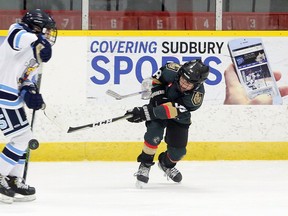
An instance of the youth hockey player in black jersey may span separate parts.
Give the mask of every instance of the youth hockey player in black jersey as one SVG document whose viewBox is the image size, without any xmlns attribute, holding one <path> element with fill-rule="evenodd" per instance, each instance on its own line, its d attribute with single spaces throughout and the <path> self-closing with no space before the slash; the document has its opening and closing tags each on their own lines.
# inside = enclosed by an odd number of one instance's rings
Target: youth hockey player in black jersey
<svg viewBox="0 0 288 216">
<path fill-rule="evenodd" d="M 153 75 L 151 99 L 148 104 L 141 107 L 135 107 L 125 113 L 133 116 L 127 119 L 130 122 L 136 123 L 144 121 L 147 129 L 144 138 L 144 145 L 141 153 L 137 159 L 140 164 L 138 171 L 135 175 L 137 178 L 137 186 L 141 188 L 143 184 L 148 182 L 150 169 L 154 162 L 154 157 L 158 146 L 163 138 L 167 145 L 167 150 L 159 155 L 158 160 L 158 167 L 171 179 L 175 182 L 181 182 L 182 178 L 182 174 L 175 166 L 183 157 L 186 153 L 186 148 L 188 140 L 188 133 L 191 122 L 191 111 L 194 111 L 201 107 L 205 93 L 203 82 L 207 79 L 209 72 L 209 67 L 203 64 L 201 60 L 194 60 L 181 65 L 174 63 L 169 63 L 162 67 Z M 166 128 L 165 137 L 163 136 Z"/>
<path fill-rule="evenodd" d="M 5 147 L 0 155 L 0 201 L 7 203 L 11 203 L 14 201 L 30 201 L 35 199 L 35 188 L 26 184 L 23 178 L 27 148 L 29 141 L 33 139 L 33 134 L 25 113 L 24 102 L 29 109 L 37 110 L 41 109 L 44 103 L 42 96 L 37 90 L 36 84 L 39 65 L 43 62 L 48 62 L 52 55 L 52 51 L 51 46 L 55 43 L 57 35 L 56 23 L 50 16 L 40 9 L 36 9 L 28 12 L 24 15 L 20 23 L 14 23 L 9 27 L 8 35 L 0 47 L 0 128 L 3 133 L 9 140 Z"/>
</svg>

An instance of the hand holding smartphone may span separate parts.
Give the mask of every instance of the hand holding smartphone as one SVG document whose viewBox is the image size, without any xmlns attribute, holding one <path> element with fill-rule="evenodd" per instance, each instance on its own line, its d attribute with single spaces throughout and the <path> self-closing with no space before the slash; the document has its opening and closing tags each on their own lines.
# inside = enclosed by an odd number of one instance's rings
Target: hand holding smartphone
<svg viewBox="0 0 288 216">
<path fill-rule="evenodd" d="M 239 39 L 235 39 L 228 42 L 228 47 L 230 54 L 231 58 L 233 62 L 240 82 L 243 86 L 249 98 L 252 99 L 259 95 L 264 94 L 271 95 L 273 100 L 273 104 L 282 104 L 282 98 L 278 88 L 272 71 L 268 61 L 266 52 L 264 48 L 262 40 L 259 38 L 241 38 Z"/>
</svg>

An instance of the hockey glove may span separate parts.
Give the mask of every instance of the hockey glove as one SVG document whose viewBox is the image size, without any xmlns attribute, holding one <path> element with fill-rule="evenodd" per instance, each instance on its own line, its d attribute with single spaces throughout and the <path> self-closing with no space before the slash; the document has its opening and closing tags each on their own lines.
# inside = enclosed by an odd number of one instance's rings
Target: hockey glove
<svg viewBox="0 0 288 216">
<path fill-rule="evenodd" d="M 51 44 L 45 39 L 44 35 L 40 34 L 38 36 L 38 40 L 35 42 L 34 47 L 34 55 L 37 60 L 38 63 L 44 62 L 48 62 L 50 59 L 52 55 L 52 51 Z"/>
<path fill-rule="evenodd" d="M 169 101 L 165 94 L 165 86 L 157 86 L 153 88 L 152 87 L 152 92 L 151 96 L 150 103 L 153 107 L 158 106 Z"/>
<path fill-rule="evenodd" d="M 24 86 L 21 91 L 21 95 L 23 98 L 28 108 L 36 110 L 38 110 L 44 107 L 45 105 L 44 101 L 43 100 L 42 95 L 37 92 L 35 87 L 29 86 Z"/>
<path fill-rule="evenodd" d="M 129 110 L 124 114 L 127 115 L 132 115 L 132 117 L 128 118 L 127 117 L 127 121 L 134 123 L 139 123 L 145 121 L 150 121 L 156 118 L 155 117 L 153 114 L 153 109 L 151 105 L 145 105 L 142 107 L 135 107 L 131 110 Z"/>
</svg>

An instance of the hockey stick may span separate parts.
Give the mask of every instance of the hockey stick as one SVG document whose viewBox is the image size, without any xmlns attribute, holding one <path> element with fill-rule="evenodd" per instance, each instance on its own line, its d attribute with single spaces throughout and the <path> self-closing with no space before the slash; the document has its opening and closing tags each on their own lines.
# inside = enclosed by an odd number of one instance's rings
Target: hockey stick
<svg viewBox="0 0 288 216">
<path fill-rule="evenodd" d="M 108 95 L 115 98 L 116 100 L 120 100 L 125 98 L 134 96 L 145 93 L 148 93 L 148 90 L 141 91 L 137 92 L 124 95 L 121 95 L 117 93 L 116 92 L 111 90 L 107 90 L 106 93 Z"/>
<path fill-rule="evenodd" d="M 132 116 L 130 113 L 129 115 L 125 115 L 113 118 L 108 119 L 101 121 L 80 126 L 73 127 L 69 127 L 69 128 L 67 132 L 68 133 L 70 133 L 75 132 L 80 130 L 92 128 L 98 126 L 109 124 L 113 122 L 120 121 L 118 120 L 126 119 L 132 117 Z"/>
<path fill-rule="evenodd" d="M 39 142 L 35 139 L 33 139 L 29 141 L 28 146 L 26 153 L 26 158 L 24 168 L 24 170 L 23 177 L 25 183 L 27 176 L 28 168 L 30 157 L 30 149 L 34 150 L 38 148 L 39 146 Z M 39 92 L 40 87 L 41 83 L 42 75 L 42 68 L 39 68 L 39 70 L 37 82 L 36 87 L 37 85 L 37 91 Z M 31 120 L 31 129 L 33 132 L 33 128 L 36 116 L 36 111 L 37 110 L 33 109 Z"/>
<path fill-rule="evenodd" d="M 141 95 L 141 99 L 148 100 L 146 99 L 150 99 L 151 93 L 152 83 L 152 79 L 153 78 L 149 77 L 143 80 L 141 84 L 141 91 L 124 95 L 121 95 L 116 92 L 111 90 L 107 90 L 106 93 L 108 95 L 115 98 L 116 100 L 120 100 L 126 98 L 139 95 L 140 93 Z"/>
<path fill-rule="evenodd" d="M 28 146 L 26 153 L 25 165 L 24 166 L 23 179 L 25 183 L 27 176 L 28 168 L 30 157 L 30 149 L 36 150 L 39 146 L 39 142 L 35 139 L 33 139 L 29 141 Z M 41 59 L 39 55 L 40 51 L 43 47 L 39 44 L 39 45 L 40 46 L 36 47 L 37 51 L 37 57 L 39 65 L 39 66 L 36 84 L 36 91 L 39 93 L 41 84 L 43 67 Z M 36 111 L 37 110 L 33 109 L 30 127 L 31 125 L 31 129 L 33 132 L 33 128 L 36 116 Z M 44 107 L 45 109 L 45 105 L 44 103 Z"/>
</svg>

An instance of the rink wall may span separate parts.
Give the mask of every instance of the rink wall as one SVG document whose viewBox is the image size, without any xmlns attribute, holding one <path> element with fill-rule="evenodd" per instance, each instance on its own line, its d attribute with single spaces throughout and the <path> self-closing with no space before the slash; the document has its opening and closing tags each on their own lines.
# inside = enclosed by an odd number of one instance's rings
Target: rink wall
<svg viewBox="0 0 288 216">
<path fill-rule="evenodd" d="M 285 97 L 282 105 L 258 106 L 222 105 L 225 97 L 225 82 L 223 76 L 224 70 L 231 62 L 227 48 L 227 40 L 238 37 L 261 37 L 264 41 L 271 65 L 273 70 L 278 70 L 282 72 L 282 79 L 278 82 L 280 86 L 288 84 L 287 72 L 288 62 L 286 51 L 288 47 L 288 33 L 277 31 L 245 32 L 223 31 L 219 32 L 201 31 L 197 32 L 187 31 L 59 31 L 57 42 L 53 48 L 53 56 L 50 62 L 43 65 L 43 78 L 41 90 L 48 108 L 57 114 L 57 120 L 51 121 L 44 116 L 42 111 L 38 111 L 34 127 L 34 134 L 41 143 L 40 149 L 32 152 L 31 161 L 80 161 L 84 160 L 125 161 L 133 161 L 141 151 L 145 129 L 144 123 L 132 124 L 126 121 L 121 121 L 69 134 L 66 127 L 91 123 L 123 115 L 127 109 L 148 103 L 137 96 L 121 100 L 116 100 L 105 94 L 106 90 L 110 89 L 123 94 L 133 93 L 141 90 L 140 83 L 142 79 L 149 76 L 161 65 L 166 61 L 171 60 L 181 62 L 199 57 L 213 69 L 206 83 L 206 94 L 203 106 L 197 111 L 192 113 L 192 123 L 189 136 L 188 152 L 184 160 L 288 160 L 287 101 Z M 0 138 L 1 146 L 7 141 L 1 134 Z M 162 143 L 158 152 L 165 149 L 166 144 Z M 147 45 L 146 49 L 140 49 L 141 42 Z M 0 36 L 5 36 L 8 31 L 0 31 Z M 32 116 L 28 110 L 28 117 Z"/>
</svg>

